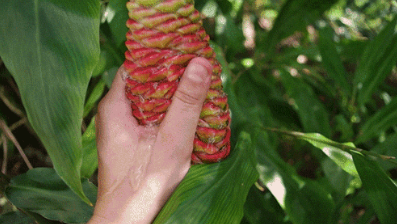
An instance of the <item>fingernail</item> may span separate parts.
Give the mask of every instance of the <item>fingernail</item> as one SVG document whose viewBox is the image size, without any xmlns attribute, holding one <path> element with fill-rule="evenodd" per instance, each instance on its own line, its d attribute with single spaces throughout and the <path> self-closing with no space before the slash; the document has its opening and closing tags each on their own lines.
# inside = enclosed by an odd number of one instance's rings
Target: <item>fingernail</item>
<svg viewBox="0 0 397 224">
<path fill-rule="evenodd" d="M 204 59 L 198 58 L 195 59 L 194 58 L 187 68 L 186 74 L 188 75 L 188 78 L 195 82 L 205 82 L 209 80 L 210 79 L 210 75 L 212 71 L 212 66 L 209 62 Z"/>
</svg>

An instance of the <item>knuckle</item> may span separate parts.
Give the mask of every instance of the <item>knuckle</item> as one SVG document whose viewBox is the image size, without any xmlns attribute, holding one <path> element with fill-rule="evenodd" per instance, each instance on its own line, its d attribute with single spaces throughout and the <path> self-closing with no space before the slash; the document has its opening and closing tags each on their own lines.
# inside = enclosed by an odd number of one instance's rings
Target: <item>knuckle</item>
<svg viewBox="0 0 397 224">
<path fill-rule="evenodd" d="M 198 96 L 194 96 L 186 90 L 181 89 L 177 91 L 176 91 L 174 95 L 175 98 L 181 101 L 186 104 L 191 106 L 195 106 L 199 104 L 201 100 Z"/>
</svg>

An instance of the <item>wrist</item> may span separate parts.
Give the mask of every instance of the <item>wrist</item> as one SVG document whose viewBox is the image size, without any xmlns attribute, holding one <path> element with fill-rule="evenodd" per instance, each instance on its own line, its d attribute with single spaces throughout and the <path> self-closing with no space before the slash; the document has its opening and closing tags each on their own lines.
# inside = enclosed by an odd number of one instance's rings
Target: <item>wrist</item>
<svg viewBox="0 0 397 224">
<path fill-rule="evenodd" d="M 153 221 L 165 203 L 169 195 L 161 188 L 162 184 L 156 180 L 160 178 L 148 178 L 141 186 L 138 190 L 134 191 L 131 189 L 129 181 L 124 181 L 110 192 L 102 191 L 99 189 L 97 202 L 95 206 L 94 215 L 88 224 L 100 224 L 104 223 L 111 224 L 148 224 Z"/>
</svg>

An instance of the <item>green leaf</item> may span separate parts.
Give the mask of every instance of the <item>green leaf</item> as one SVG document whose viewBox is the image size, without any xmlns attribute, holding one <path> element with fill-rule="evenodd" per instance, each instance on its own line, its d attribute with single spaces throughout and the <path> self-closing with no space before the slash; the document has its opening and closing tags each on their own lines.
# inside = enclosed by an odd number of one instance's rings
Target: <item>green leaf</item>
<svg viewBox="0 0 397 224">
<path fill-rule="evenodd" d="M 106 83 L 102 80 L 100 80 L 96 85 L 92 91 L 90 95 L 85 104 L 84 109 L 83 117 L 85 117 L 89 114 L 96 104 L 98 100 L 100 100 L 104 92 Z"/>
<path fill-rule="evenodd" d="M 27 215 L 19 211 L 14 211 L 16 212 L 10 212 L 0 215 L 0 223 L 4 223 L 4 224 L 8 223 L 17 224 L 36 224 L 35 220 L 30 217 Z"/>
<path fill-rule="evenodd" d="M 357 94 L 357 102 L 359 106 L 365 104 L 370 98 L 377 88 L 391 72 L 391 70 L 397 62 L 397 34 L 396 32 L 397 16 L 378 34 L 378 35 L 366 48 L 361 58 L 355 73 L 354 81 Z"/>
<path fill-rule="evenodd" d="M 351 143 L 342 143 L 335 142 L 317 133 L 297 133 L 298 138 L 304 140 L 308 142 L 317 148 L 321 149 L 326 155 L 345 171 L 353 176 L 358 177 L 358 174 L 353 162 L 352 156 L 347 152 L 345 152 L 346 148 L 342 148 L 345 146 L 352 147 L 356 147 Z"/>
<path fill-rule="evenodd" d="M 239 137 L 237 145 L 232 151 L 230 156 L 225 160 L 219 163 L 214 164 L 196 165 L 192 166 L 186 176 L 161 211 L 153 224 L 164 223 L 170 223 L 174 224 L 183 223 L 201 223 L 205 224 L 234 223 L 240 223 L 243 216 L 243 209 L 247 194 L 252 185 L 257 179 L 258 175 L 255 169 L 255 160 L 250 138 L 249 134 L 242 132 Z"/>
<path fill-rule="evenodd" d="M 358 172 L 362 181 L 363 186 L 372 204 L 379 219 L 382 224 L 394 224 L 397 219 L 397 186 L 379 165 L 377 162 L 373 161 L 359 153 L 353 153 L 352 156 Z"/>
<path fill-rule="evenodd" d="M 110 88 L 114 79 L 115 75 L 116 75 L 119 68 L 118 65 L 117 67 L 113 67 L 103 73 L 102 78 L 105 82 L 107 87 Z"/>
<path fill-rule="evenodd" d="M 318 46 L 321 54 L 322 63 L 326 70 L 329 77 L 333 79 L 336 83 L 343 91 L 348 97 L 351 93 L 351 88 L 347 80 L 349 76 L 345 69 L 341 59 L 336 49 L 335 43 L 332 40 L 334 33 L 332 29 L 328 27 L 320 29 Z"/>
<path fill-rule="evenodd" d="M 220 11 L 221 9 L 222 14 L 229 15 L 233 9 L 233 6 L 231 2 L 230 1 L 216 0 L 217 5 L 218 4 Z"/>
<path fill-rule="evenodd" d="M 112 39 L 115 43 L 116 46 L 121 49 L 126 49 L 124 43 L 126 41 L 126 37 L 125 36 L 128 30 L 127 26 L 126 25 L 126 21 L 129 19 L 128 14 L 128 10 L 126 6 L 126 4 L 128 0 L 110 0 L 105 12 L 106 16 L 106 20 L 109 25 L 110 30 L 112 35 Z"/>
<path fill-rule="evenodd" d="M 338 46 L 341 50 L 340 54 L 343 59 L 344 63 L 351 63 L 356 64 L 360 59 L 364 51 L 367 46 L 369 41 L 350 39 L 343 39 L 338 44 Z"/>
<path fill-rule="evenodd" d="M 354 192 L 355 189 L 360 187 L 361 186 L 361 182 L 358 176 L 354 179 L 353 180 L 354 177 L 350 175 L 346 172 L 338 165 L 333 161 L 330 159 L 323 159 L 325 160 L 321 161 L 321 166 L 325 176 L 334 190 L 335 190 L 335 192 L 332 196 L 336 202 L 340 202 L 345 199 L 345 196 L 349 194 Z"/>
<path fill-rule="evenodd" d="M 80 170 L 82 162 L 81 126 L 86 89 L 93 69 L 97 62 L 99 54 L 99 1 L 95 0 L 80 1 L 74 0 L 41 0 L 29 1 L 15 0 L 11 1 L 5 0 L 0 0 L 0 55 L 6 66 L 16 80 L 29 121 L 47 150 L 57 172 L 70 188 L 88 203 L 90 203 L 84 195 L 80 179 Z"/>
<path fill-rule="evenodd" d="M 326 1 L 316 0 L 288 0 L 284 4 L 277 17 L 272 29 L 264 39 L 259 41 L 257 45 L 261 50 L 268 54 L 267 59 L 269 60 L 274 53 L 277 44 L 283 39 L 293 34 L 294 32 L 304 30 L 306 26 L 318 19 L 321 15 L 335 3 L 338 1 L 336 0 L 330 0 Z"/>
<path fill-rule="evenodd" d="M 328 221 L 331 219 L 335 205 L 328 191 L 322 186 L 318 182 L 300 177 L 297 174 L 293 167 L 283 161 L 275 149 L 269 143 L 266 133 L 258 133 L 253 142 L 256 148 L 256 152 L 258 164 L 257 168 L 261 182 L 267 187 L 277 200 L 281 207 L 284 209 L 292 223 L 297 224 L 310 224 L 327 223 L 332 224 Z"/>
<path fill-rule="evenodd" d="M 246 204 L 245 202 L 244 216 L 249 222 L 251 224 L 275 224 L 290 223 L 285 221 L 285 214 L 284 212 L 275 199 L 270 193 L 269 191 L 263 192 L 259 191 L 254 185 L 248 194 Z"/>
<path fill-rule="evenodd" d="M 293 77 L 289 73 L 285 71 L 281 71 L 281 80 L 290 98 L 294 99 L 295 108 L 300 118 L 303 129 L 307 132 L 317 132 L 322 134 L 328 137 L 331 136 L 331 129 L 330 125 L 328 112 L 324 106 L 320 101 L 317 96 L 309 85 L 305 83 L 302 79 Z"/>
<path fill-rule="evenodd" d="M 107 70 L 115 66 L 119 67 L 123 62 L 124 58 L 123 54 L 120 55 L 119 51 L 111 44 L 109 40 L 106 40 L 106 38 L 102 36 L 105 40 L 103 41 L 105 41 L 101 46 L 100 58 L 93 72 L 93 77 L 96 77 L 101 75 Z"/>
<path fill-rule="evenodd" d="M 351 139 L 355 136 L 355 134 L 353 130 L 353 126 L 346 118 L 343 114 L 338 114 L 333 118 L 333 122 L 335 123 L 334 127 L 334 131 L 337 133 L 340 133 L 339 140 L 342 141 L 347 141 Z"/>
<path fill-rule="evenodd" d="M 89 125 L 83 135 L 82 143 L 83 145 L 83 163 L 81 169 L 81 176 L 86 178 L 90 178 L 96 170 L 98 166 L 98 160 L 96 143 L 95 126 L 95 117 L 93 117 Z"/>
<path fill-rule="evenodd" d="M 259 124 L 268 121 L 271 116 L 266 104 L 267 104 L 266 100 L 270 93 L 265 90 L 255 83 L 255 82 L 251 77 L 246 74 L 246 75 L 240 77 L 234 84 L 233 89 L 237 97 L 238 103 L 241 108 L 243 108 L 244 115 L 248 121 L 254 124 Z"/>
<path fill-rule="evenodd" d="M 366 121 L 360 130 L 358 138 L 356 140 L 356 144 L 361 143 L 366 141 L 380 134 L 380 133 L 397 124 L 397 97 L 394 98 L 394 99 L 381 109 L 374 114 L 368 121 Z"/>
<path fill-rule="evenodd" d="M 396 148 L 397 144 L 397 133 L 395 133 L 388 136 L 387 136 L 385 141 L 380 143 L 371 149 L 372 152 L 375 152 L 381 155 L 395 156 L 393 157 L 397 158 L 397 152 Z M 387 161 L 379 161 L 381 166 L 386 170 L 388 170 L 397 166 Z"/>
<path fill-rule="evenodd" d="M 10 185 L 6 190 L 6 196 L 17 207 L 30 212 L 37 213 L 47 219 L 52 220 L 61 221 L 67 223 L 78 223 L 87 222 L 91 217 L 93 213 L 93 207 L 88 205 L 79 198 L 62 180 L 56 173 L 55 170 L 48 168 L 35 168 L 26 173 L 13 178 Z M 95 186 L 87 180 L 84 180 L 82 185 L 85 192 L 91 201 L 95 202 L 97 191 Z"/>
</svg>

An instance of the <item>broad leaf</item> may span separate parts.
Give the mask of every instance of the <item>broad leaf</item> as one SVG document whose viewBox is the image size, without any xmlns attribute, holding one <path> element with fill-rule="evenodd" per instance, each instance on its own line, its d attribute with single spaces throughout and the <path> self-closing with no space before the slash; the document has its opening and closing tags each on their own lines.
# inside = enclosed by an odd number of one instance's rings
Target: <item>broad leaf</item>
<svg viewBox="0 0 397 224">
<path fill-rule="evenodd" d="M 361 58 L 355 74 L 355 87 L 357 90 L 357 102 L 359 106 L 365 104 L 370 98 L 376 89 L 384 80 L 391 73 L 391 69 L 396 65 L 397 59 L 397 34 L 396 32 L 397 16 L 378 34 L 378 35 L 366 48 Z"/>
<path fill-rule="evenodd" d="M 214 164 L 196 165 L 192 166 L 184 179 L 163 208 L 156 219 L 154 223 L 170 223 L 174 224 L 183 223 L 201 223 L 205 224 L 234 223 L 239 224 L 243 216 L 244 203 L 249 190 L 254 182 L 257 180 L 258 175 L 255 169 L 255 160 L 250 138 L 249 134 L 242 132 L 239 137 L 236 147 L 232 149 L 231 155 L 225 160 L 219 163 Z"/>
<path fill-rule="evenodd" d="M 397 217 L 397 186 L 379 165 L 376 161 L 371 160 L 361 154 L 357 153 L 353 153 L 352 156 L 358 172 L 362 181 L 364 188 L 372 204 L 379 219 L 382 224 L 392 224 L 396 223 Z"/>
<path fill-rule="evenodd" d="M 306 141 L 322 151 L 330 159 L 321 161 L 323 169 L 325 175 L 329 181 L 331 185 L 336 191 L 335 200 L 342 200 L 348 194 L 354 192 L 355 189 L 361 187 L 361 182 L 358 174 L 353 162 L 352 156 L 347 151 L 354 147 L 354 143 L 338 143 L 326 138 L 320 134 L 316 133 L 300 133 L 294 132 L 294 136 Z"/>
<path fill-rule="evenodd" d="M 354 177 L 350 175 L 339 166 L 335 162 L 330 159 L 325 159 L 321 161 L 321 166 L 325 176 L 334 190 L 332 195 L 336 203 L 340 202 L 344 200 L 346 195 L 352 193 L 361 186 L 361 182 L 358 177 L 354 178 Z"/>
<path fill-rule="evenodd" d="M 5 224 L 62 224 L 61 222 L 55 221 L 51 221 L 42 217 L 39 214 L 26 211 L 24 211 L 16 210 L 18 211 L 8 212 L 0 215 L 0 223 Z"/>
<path fill-rule="evenodd" d="M 35 220 L 27 215 L 19 211 L 15 211 L 17 212 L 10 212 L 0 215 L 0 223 L 4 223 L 4 224 L 8 223 L 17 224 L 36 224 Z"/>
<path fill-rule="evenodd" d="M 6 196 L 17 207 L 30 212 L 37 213 L 50 220 L 61 221 L 67 223 L 78 223 L 87 222 L 91 217 L 93 213 L 93 207 L 86 204 L 68 187 L 56 173 L 55 170 L 48 168 L 36 168 L 13 178 L 10 185 L 6 190 Z M 94 202 L 96 201 L 96 187 L 91 183 L 85 180 L 82 185 L 85 192 L 90 200 Z"/>
<path fill-rule="evenodd" d="M 266 139 L 262 134 L 255 138 L 254 143 L 256 157 L 259 163 L 257 166 L 261 181 L 265 184 L 277 200 L 281 207 L 286 211 L 288 216 L 293 223 L 325 223 L 330 219 L 331 213 L 334 207 L 334 202 L 328 197 L 329 193 L 323 187 L 316 183 L 299 177 L 293 168 L 284 162 L 272 148 L 274 140 Z M 242 76 L 233 86 L 232 79 L 232 72 L 228 69 L 226 60 L 216 50 L 218 59 L 223 67 L 223 72 L 225 79 L 225 89 L 228 94 L 228 100 L 232 113 L 235 130 L 239 130 L 247 128 L 246 123 L 249 121 L 259 122 L 268 125 L 274 122 L 262 96 L 266 90 L 262 90 L 257 86 L 253 84 L 250 77 Z M 246 217 L 245 222 L 249 221 L 253 223 L 263 221 L 257 219 L 264 216 L 252 214 Z M 249 131 L 256 135 L 258 130 L 249 125 Z M 276 216 L 273 221 L 281 221 Z M 239 84 L 241 88 L 238 91 Z M 262 212 L 263 208 L 258 210 Z M 239 91 L 239 95 L 235 94 Z"/>
<path fill-rule="evenodd" d="M 270 193 L 269 191 L 262 192 L 257 189 L 256 186 L 253 186 L 250 191 L 247 197 L 247 202 L 245 203 L 244 216 L 247 221 L 251 224 L 285 224 L 290 222 L 285 221 L 285 214 L 284 212 L 275 199 Z"/>
<path fill-rule="evenodd" d="M 356 139 L 356 143 L 361 143 L 370 139 L 370 138 L 377 137 L 381 132 L 385 131 L 389 128 L 395 126 L 397 123 L 397 97 L 395 97 L 392 101 L 385 106 L 374 114 L 369 120 L 365 122 L 360 131 L 358 138 Z"/>
<path fill-rule="evenodd" d="M 81 198 L 90 203 L 84 195 L 80 179 L 80 172 L 82 160 L 81 126 L 86 89 L 93 69 L 98 59 L 99 53 L 99 1 L 93 0 L 80 1 L 76 0 L 41 0 L 29 1 L 15 0 L 11 1 L 5 0 L 0 0 L 0 55 L 6 66 L 16 80 L 29 121 L 40 138 L 50 156 L 56 170 L 60 176 Z"/>
</svg>

